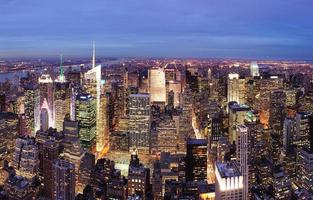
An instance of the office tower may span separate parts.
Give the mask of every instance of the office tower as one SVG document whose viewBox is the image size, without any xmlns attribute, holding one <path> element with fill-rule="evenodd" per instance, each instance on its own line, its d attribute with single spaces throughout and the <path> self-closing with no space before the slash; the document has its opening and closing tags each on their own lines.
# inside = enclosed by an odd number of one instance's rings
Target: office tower
<svg viewBox="0 0 313 200">
<path fill-rule="evenodd" d="M 149 69 L 149 92 L 151 96 L 150 102 L 166 102 L 166 90 L 165 77 L 165 73 L 163 68 L 155 67 L 157 68 L 153 68 Z"/>
<path fill-rule="evenodd" d="M 49 127 L 55 128 L 55 122 L 54 103 L 54 85 L 53 80 L 46 70 L 38 79 L 40 94 L 40 126 L 44 128 Z"/>
<path fill-rule="evenodd" d="M 237 135 L 236 150 L 236 159 L 238 163 L 239 161 L 239 167 L 241 174 L 243 177 L 243 194 L 242 198 L 243 200 L 247 200 L 248 198 L 249 185 L 248 183 L 249 177 L 248 179 L 249 170 L 248 155 L 249 146 L 248 145 L 248 128 L 244 125 L 237 125 L 236 128 Z"/>
<path fill-rule="evenodd" d="M 188 85 L 183 92 L 181 96 L 181 104 L 182 112 L 179 117 L 179 139 L 178 152 L 181 153 L 186 153 L 186 142 L 187 138 L 191 137 L 192 139 L 194 136 L 194 131 L 192 125 L 192 115 L 193 95 L 191 90 Z"/>
<path fill-rule="evenodd" d="M 6 193 L 7 194 L 5 198 L 4 199 L 24 200 L 31 200 L 36 194 L 34 190 L 32 188 L 31 182 L 25 178 L 17 175 L 11 175 L 13 176 L 9 176 L 4 185 L 4 190 Z"/>
<path fill-rule="evenodd" d="M 250 75 L 253 77 L 260 76 L 259 69 L 259 67 L 257 63 L 256 62 L 252 62 L 250 65 Z"/>
<path fill-rule="evenodd" d="M 249 110 L 250 112 L 250 107 L 246 105 L 242 105 L 238 104 L 235 102 L 233 102 L 233 103 L 229 105 L 229 115 L 228 113 L 229 119 L 229 127 L 228 134 L 230 143 L 235 143 L 235 142 L 237 138 L 236 133 L 236 126 L 239 125 L 244 124 L 246 117 L 247 119 L 247 114 Z"/>
<path fill-rule="evenodd" d="M 303 147 L 300 151 L 297 156 L 298 165 L 297 178 L 296 177 L 297 182 L 301 187 L 306 189 L 307 190 L 312 192 L 313 190 L 313 167 L 312 169 L 313 163 L 313 116 L 311 115 L 306 115 L 305 117 L 307 122 L 301 125 L 306 129 L 304 129 L 308 136 L 308 140 L 308 144 Z M 298 131 L 298 126 L 297 128 L 297 133 Z M 300 147 L 301 145 L 303 143 L 300 143 Z"/>
<path fill-rule="evenodd" d="M 175 126 L 175 122 L 173 120 L 169 119 L 163 121 L 161 121 L 157 127 L 157 131 L 158 151 L 161 152 L 167 152 L 176 153 L 177 151 L 177 141 L 178 137 L 177 130 Z"/>
<path fill-rule="evenodd" d="M 254 99 L 253 108 L 257 111 L 259 112 L 260 117 L 260 121 L 263 125 L 264 128 L 268 129 L 270 125 L 269 123 L 270 109 L 270 101 L 271 91 L 276 90 L 283 89 L 283 78 L 282 78 L 278 76 L 262 76 L 262 78 L 260 79 L 254 79 L 255 83 L 254 88 Z"/>
<path fill-rule="evenodd" d="M 27 135 L 34 136 L 36 131 L 40 129 L 40 91 L 37 87 L 36 85 L 26 85 L 24 89 L 24 109 L 26 121 L 26 129 L 27 133 L 23 133 L 21 134 Z"/>
<path fill-rule="evenodd" d="M 98 129 L 101 131 L 97 136 L 97 149 L 103 151 L 97 155 L 101 157 L 101 154 L 105 153 L 105 150 L 108 148 L 109 144 L 109 113 L 108 109 L 109 97 L 105 90 L 104 84 L 103 86 L 102 84 L 101 96 L 100 96 L 99 121 L 97 122 L 97 126 L 101 128 Z"/>
<path fill-rule="evenodd" d="M 104 183 L 102 182 L 107 182 L 111 180 L 114 175 L 115 169 L 115 162 L 111 160 L 104 158 L 102 158 L 97 160 L 93 173 L 93 177 L 92 177 L 94 186 L 95 185 L 100 185 Z"/>
<path fill-rule="evenodd" d="M 84 149 L 82 147 L 79 137 L 79 122 L 77 121 L 73 121 L 69 119 L 65 119 L 63 127 L 64 127 L 64 139 L 62 143 L 63 148 L 64 146 L 63 153 L 63 158 L 74 165 L 75 167 L 75 174 L 76 184 L 75 190 L 76 192 L 83 191 L 78 183 L 79 177 L 79 171 L 83 157 L 84 157 L 85 153 Z"/>
<path fill-rule="evenodd" d="M 12 160 L 12 156 L 14 151 L 15 145 L 15 140 L 19 135 L 19 120 L 18 115 L 12 113 L 0 112 L 0 164 L 2 165 L 4 160 L 6 160 L 9 162 L 13 161 Z"/>
<path fill-rule="evenodd" d="M 76 98 L 76 120 L 78 121 L 79 125 L 79 136 L 81 143 L 81 145 L 85 148 L 93 149 L 95 147 L 96 133 L 97 108 L 96 99 L 94 98 L 89 94 L 78 94 Z"/>
<path fill-rule="evenodd" d="M 246 102 L 246 81 L 244 78 L 240 78 L 239 75 L 240 74 L 230 74 L 228 75 L 227 88 L 227 103 L 234 101 L 240 104 L 245 104 Z"/>
<path fill-rule="evenodd" d="M 234 200 L 242 200 L 243 198 L 243 177 L 238 166 L 237 167 L 237 163 L 233 161 L 230 161 L 225 163 L 221 163 L 217 162 L 215 166 L 216 182 L 216 199 L 221 200 L 231 199 Z"/>
<path fill-rule="evenodd" d="M 79 167 L 78 178 L 79 191 L 83 191 L 84 188 L 88 185 L 92 183 L 92 176 L 93 170 L 95 166 L 95 155 L 92 154 L 87 152 L 88 153 L 85 153 L 81 161 L 81 163 Z"/>
<path fill-rule="evenodd" d="M 166 88 L 167 94 L 172 91 L 173 93 L 173 104 L 174 102 L 173 106 L 175 107 L 178 107 L 180 104 L 180 99 L 182 91 L 181 82 L 175 81 L 167 81 L 166 84 Z M 170 103 L 168 102 L 169 98 L 169 95 L 167 95 L 167 101 L 165 102 Z"/>
<path fill-rule="evenodd" d="M 54 182 L 52 181 L 54 177 L 53 176 L 53 162 L 58 158 L 59 154 L 59 147 L 58 143 L 55 142 L 50 140 L 50 141 L 45 142 L 43 145 L 41 154 L 43 155 L 41 160 L 39 161 L 42 163 L 43 167 L 42 172 L 44 188 L 43 186 L 43 192 L 46 197 L 52 199 L 53 197 L 54 186 Z"/>
<path fill-rule="evenodd" d="M 293 145 L 293 138 L 296 133 L 296 121 L 292 118 L 285 118 L 283 128 L 283 146 L 285 153 L 290 152 Z"/>
<path fill-rule="evenodd" d="M 55 110 L 55 127 L 58 131 L 62 131 L 63 129 L 63 122 L 66 115 L 70 113 L 70 105 L 71 89 L 69 84 L 66 80 L 64 75 L 62 63 L 62 56 L 61 58 L 60 69 L 60 73 L 57 79 L 55 80 L 54 85 L 54 100 L 55 106 L 54 104 Z"/>
<path fill-rule="evenodd" d="M 150 137 L 151 139 L 150 132 L 151 115 L 150 110 L 150 95 L 148 94 L 131 94 L 129 97 L 129 133 L 130 145 L 129 143 L 130 149 L 131 149 L 135 147 L 139 149 L 139 151 L 142 150 L 149 151 L 150 145 Z"/>
<path fill-rule="evenodd" d="M 54 161 L 53 166 L 53 181 L 52 179 L 54 185 L 53 198 L 55 200 L 74 200 L 75 198 L 75 165 L 65 160 L 58 159 Z"/>
<path fill-rule="evenodd" d="M 186 181 L 207 181 L 207 140 L 203 139 L 188 139 L 187 142 L 186 166 Z"/>
<path fill-rule="evenodd" d="M 127 199 L 127 180 L 124 178 L 115 178 L 108 182 L 107 187 L 107 198 L 110 199 L 120 199 L 122 200 Z"/>
<path fill-rule="evenodd" d="M 128 195 L 138 195 L 144 200 L 148 199 L 146 197 L 149 185 L 150 185 L 150 170 L 149 168 L 145 168 L 140 162 L 138 157 L 137 152 L 133 151 L 131 156 L 130 165 L 129 163 L 128 180 L 127 186 L 128 190 Z"/>
<path fill-rule="evenodd" d="M 279 135 L 283 135 L 281 133 L 282 129 L 283 121 L 285 117 L 285 104 L 286 96 L 283 90 L 275 90 L 271 92 L 270 97 L 270 109 L 271 111 L 269 117 L 269 123 L 271 128 L 275 130 L 273 131 Z"/>
<path fill-rule="evenodd" d="M 309 115 L 310 117 L 309 113 L 303 112 L 298 112 L 296 115 L 296 133 L 293 140 L 294 141 L 293 143 L 298 147 L 296 148 L 300 149 L 303 147 L 309 147 L 310 143 L 309 142 L 310 132 Z"/>
<path fill-rule="evenodd" d="M 271 185 L 273 189 L 273 195 L 274 199 L 280 199 L 282 200 L 291 198 L 291 183 L 290 179 L 285 172 L 284 168 L 280 165 L 273 167 L 273 177 L 271 181 Z"/>
<path fill-rule="evenodd" d="M 103 137 L 104 133 L 103 119 L 101 114 L 103 114 L 103 110 L 101 104 L 101 64 L 96 66 L 95 53 L 95 43 L 93 43 L 93 52 L 92 69 L 91 69 L 84 74 L 84 85 L 85 91 L 91 95 L 95 100 L 96 109 L 95 107 L 96 114 L 95 119 L 96 117 L 96 124 L 95 122 L 96 128 L 95 132 L 96 136 L 95 140 L 96 144 L 96 151 L 98 152 L 102 151 L 102 150 L 104 146 L 104 141 Z"/>
<path fill-rule="evenodd" d="M 174 180 L 178 181 L 183 182 L 185 178 L 185 171 L 184 156 L 182 155 L 175 154 L 171 154 L 167 152 L 162 152 L 160 156 L 160 160 L 155 161 L 154 166 L 152 181 L 152 190 L 154 195 L 154 199 L 163 199 L 165 192 L 165 185 L 166 181 L 170 180 Z"/>
<path fill-rule="evenodd" d="M 221 136 L 222 132 L 222 118 L 221 113 L 216 112 L 207 116 L 208 120 L 207 121 L 207 127 L 208 147 L 208 181 L 209 183 L 213 183 L 215 182 L 214 165 L 217 159 L 217 154 L 218 142 Z"/>
<path fill-rule="evenodd" d="M 295 89 L 287 89 L 285 90 L 286 98 L 285 104 L 288 108 L 288 106 L 293 106 L 297 104 L 297 95 L 298 91 Z"/>
<path fill-rule="evenodd" d="M 218 141 L 222 134 L 222 127 L 223 129 L 222 122 L 222 118 L 221 113 L 217 113 L 219 112 L 211 114 L 210 114 L 207 116 L 208 120 L 207 125 L 209 144 L 209 151 L 212 153 L 214 161 L 216 160 L 216 151 Z"/>
<path fill-rule="evenodd" d="M 38 147 L 35 142 L 34 139 L 24 138 L 17 138 L 16 141 L 15 145 L 15 149 L 13 155 L 12 165 L 16 171 L 16 174 L 24 177 L 30 180 L 32 180 L 36 175 L 37 177 L 39 166 L 39 156 Z"/>
</svg>

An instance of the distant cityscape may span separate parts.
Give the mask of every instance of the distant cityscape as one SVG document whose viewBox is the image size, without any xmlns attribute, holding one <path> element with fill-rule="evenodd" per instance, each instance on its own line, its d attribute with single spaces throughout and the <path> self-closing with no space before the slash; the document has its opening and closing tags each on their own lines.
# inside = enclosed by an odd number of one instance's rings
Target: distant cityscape
<svg viewBox="0 0 313 200">
<path fill-rule="evenodd" d="M 266 199 L 313 199 L 313 64 L 305 61 L 282 61 L 230 59 L 189 59 L 151 58 L 97 59 L 95 43 L 89 59 L 68 59 L 62 54 L 59 61 L 27 60 L 4 60 L 0 62 L 0 159 L 1 163 L 0 178 L 0 199 L 28 200 L 33 199 L 74 200 L 163 200 Z"/>
</svg>

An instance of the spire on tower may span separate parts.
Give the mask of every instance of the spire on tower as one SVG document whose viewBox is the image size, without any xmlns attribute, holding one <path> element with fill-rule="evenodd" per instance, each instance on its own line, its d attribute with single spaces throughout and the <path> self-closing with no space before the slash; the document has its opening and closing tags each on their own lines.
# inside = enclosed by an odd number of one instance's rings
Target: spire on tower
<svg viewBox="0 0 313 200">
<path fill-rule="evenodd" d="M 92 68 L 94 68 L 96 64 L 95 58 L 96 60 L 95 55 L 95 41 L 93 41 L 93 51 L 92 64 Z"/>
</svg>

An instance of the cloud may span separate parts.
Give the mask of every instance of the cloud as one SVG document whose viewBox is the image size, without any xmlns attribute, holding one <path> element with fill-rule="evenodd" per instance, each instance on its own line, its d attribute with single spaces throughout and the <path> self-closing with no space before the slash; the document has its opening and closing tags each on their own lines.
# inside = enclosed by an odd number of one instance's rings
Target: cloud
<svg viewBox="0 0 313 200">
<path fill-rule="evenodd" d="M 293 49 L 295 53 L 287 53 L 291 58 L 300 56 L 295 51 L 300 49 L 304 55 L 309 55 L 312 48 L 313 26 L 311 12 L 313 1 L 309 0 L 209 0 L 157 0 L 153 1 L 139 0 L 55 0 L 51 1 L 33 0 L 2 0 L 0 6 L 0 51 L 4 52 L 8 49 L 17 51 L 25 49 L 30 51 L 54 54 L 65 49 L 83 56 L 90 49 L 90 41 L 96 39 L 99 47 L 99 54 L 112 56 L 140 55 L 144 54 L 173 56 L 182 55 L 202 56 L 206 55 L 205 49 L 215 49 L 217 53 L 212 50 L 210 56 L 250 56 L 242 49 L 260 49 L 253 56 L 260 57 L 264 56 L 264 52 L 283 57 L 287 47 Z"/>
</svg>

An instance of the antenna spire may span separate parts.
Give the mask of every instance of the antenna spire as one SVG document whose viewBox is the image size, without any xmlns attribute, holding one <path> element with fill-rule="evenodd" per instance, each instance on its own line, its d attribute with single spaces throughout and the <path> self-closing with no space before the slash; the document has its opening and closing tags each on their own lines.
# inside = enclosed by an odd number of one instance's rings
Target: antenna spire
<svg viewBox="0 0 313 200">
<path fill-rule="evenodd" d="M 96 64 L 96 61 L 95 58 L 96 60 L 95 55 L 96 57 L 95 52 L 95 41 L 93 41 L 93 51 L 92 64 L 92 68 L 94 68 Z"/>
</svg>

